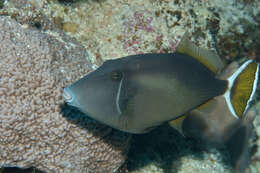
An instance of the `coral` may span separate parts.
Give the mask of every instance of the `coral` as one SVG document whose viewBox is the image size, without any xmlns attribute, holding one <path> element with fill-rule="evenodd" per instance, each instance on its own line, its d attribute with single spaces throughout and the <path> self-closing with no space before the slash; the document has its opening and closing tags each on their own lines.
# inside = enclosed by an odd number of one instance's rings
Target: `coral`
<svg viewBox="0 0 260 173">
<path fill-rule="evenodd" d="M 95 64 L 91 63 L 88 52 L 76 42 L 67 37 L 61 32 L 55 38 L 42 33 L 35 29 L 28 29 L 22 26 L 9 17 L 0 16 L 0 127 L 0 166 L 34 167 L 49 172 L 111 172 L 117 169 L 124 162 L 128 148 L 129 136 L 98 123 L 63 105 L 62 93 L 63 87 L 79 78 L 83 75 L 92 70 Z"/>
</svg>

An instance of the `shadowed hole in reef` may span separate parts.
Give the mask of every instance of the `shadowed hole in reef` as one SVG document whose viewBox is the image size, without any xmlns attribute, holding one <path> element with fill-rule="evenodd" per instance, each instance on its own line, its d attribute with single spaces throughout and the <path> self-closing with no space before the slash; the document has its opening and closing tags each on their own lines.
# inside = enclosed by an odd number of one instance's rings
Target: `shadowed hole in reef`
<svg viewBox="0 0 260 173">
<path fill-rule="evenodd" d="M 4 6 L 4 4 L 5 0 L 0 0 L 0 8 L 1 10 Z"/>
<path fill-rule="evenodd" d="M 38 29 L 40 30 L 42 28 L 42 24 L 41 23 L 36 21 L 37 22 L 33 22 L 32 25 L 33 26 Z"/>
<path fill-rule="evenodd" d="M 81 1 L 83 0 L 58 0 L 59 3 L 67 5 Z"/>
<path fill-rule="evenodd" d="M 2 167 L 4 168 L 0 168 L 0 173 L 45 173 L 45 172 L 38 169 L 32 167 L 32 168 L 23 169 L 16 167 Z"/>
<path fill-rule="evenodd" d="M 96 2 L 100 3 L 105 1 L 107 0 L 58 0 L 58 2 L 65 5 L 69 5 L 74 4 L 80 2 L 85 2 L 83 1 L 87 2 L 91 2 L 89 1 Z"/>
</svg>

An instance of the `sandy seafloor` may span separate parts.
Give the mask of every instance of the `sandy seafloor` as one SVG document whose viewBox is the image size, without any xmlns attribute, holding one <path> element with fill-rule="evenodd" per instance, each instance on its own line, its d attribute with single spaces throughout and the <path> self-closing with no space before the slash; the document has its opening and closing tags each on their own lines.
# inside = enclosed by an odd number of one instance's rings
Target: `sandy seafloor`
<svg viewBox="0 0 260 173">
<path fill-rule="evenodd" d="M 25 27 L 30 26 L 39 28 L 43 32 L 55 36 L 55 32 L 41 23 L 42 16 L 47 17 L 58 28 L 64 31 L 69 35 L 81 43 L 88 51 L 89 57 L 95 62 L 101 62 L 105 60 L 117 58 L 128 55 L 135 54 L 153 52 L 173 52 L 182 35 L 187 31 L 192 35 L 192 39 L 197 45 L 214 50 L 219 54 L 221 58 L 227 62 L 235 61 L 248 58 L 259 58 L 260 48 L 260 1 L 256 0 L 228 0 L 134 0 L 28 0 L 32 5 L 24 4 L 19 4 L 19 9 L 16 4 L 20 0 L 14 0 L 6 1 L 0 0 L 1 15 L 8 15 L 15 19 Z M 200 143 L 191 139 L 185 139 L 175 131 L 167 127 L 161 127 L 148 134 L 134 136 L 128 159 L 125 166 L 129 173 L 187 173 L 191 172 L 204 173 L 227 173 L 232 172 L 228 155 L 226 149 L 217 149 Z M 260 173 L 260 102 L 256 101 L 256 107 L 258 114 L 254 122 L 254 132 L 250 143 L 251 157 L 251 161 L 248 172 L 256 173 Z M 8 172 L 5 168 L 0 173 Z"/>
</svg>

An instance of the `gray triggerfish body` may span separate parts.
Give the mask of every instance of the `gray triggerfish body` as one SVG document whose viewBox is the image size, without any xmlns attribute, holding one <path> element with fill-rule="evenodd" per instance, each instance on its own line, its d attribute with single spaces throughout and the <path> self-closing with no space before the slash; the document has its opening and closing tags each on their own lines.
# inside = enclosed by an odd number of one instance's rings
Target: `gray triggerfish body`
<svg viewBox="0 0 260 173">
<path fill-rule="evenodd" d="M 219 57 L 215 54 L 207 50 L 199 48 L 189 42 L 187 36 L 184 36 L 175 53 L 159 54 L 146 54 L 129 56 L 118 59 L 105 61 L 104 64 L 94 71 L 64 89 L 63 96 L 68 104 L 77 108 L 90 117 L 100 122 L 117 129 L 132 133 L 144 133 L 165 122 L 168 122 L 182 133 L 182 123 L 185 118 L 187 113 L 197 108 L 218 96 L 223 96 L 228 109 L 235 118 L 241 118 L 248 108 L 249 103 L 255 91 L 257 79 L 258 65 L 252 61 L 248 61 L 240 68 L 229 79 L 221 79 L 217 77 L 223 69 L 224 65 Z"/>
</svg>

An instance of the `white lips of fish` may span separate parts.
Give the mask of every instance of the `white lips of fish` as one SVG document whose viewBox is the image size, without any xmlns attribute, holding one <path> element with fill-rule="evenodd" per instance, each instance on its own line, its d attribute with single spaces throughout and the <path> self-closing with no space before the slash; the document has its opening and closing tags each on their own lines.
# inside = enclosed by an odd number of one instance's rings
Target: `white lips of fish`
<svg viewBox="0 0 260 173">
<path fill-rule="evenodd" d="M 78 102 L 78 101 L 73 94 L 69 88 L 65 88 L 63 92 L 63 97 L 68 104 L 72 106 L 79 107 L 80 105 Z"/>
</svg>

